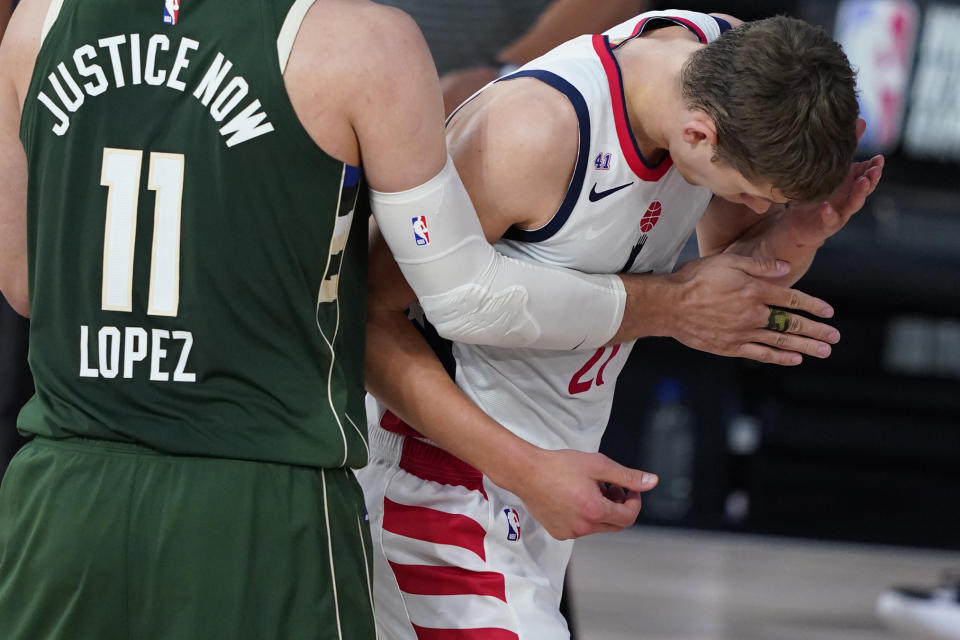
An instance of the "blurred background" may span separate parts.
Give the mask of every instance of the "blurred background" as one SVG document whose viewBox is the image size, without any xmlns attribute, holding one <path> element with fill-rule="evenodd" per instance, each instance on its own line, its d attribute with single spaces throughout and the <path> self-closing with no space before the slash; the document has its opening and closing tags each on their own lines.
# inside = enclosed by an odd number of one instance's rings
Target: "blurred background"
<svg viewBox="0 0 960 640">
<path fill-rule="evenodd" d="M 676 3 L 684 8 L 726 12 L 748 20 L 784 12 L 823 26 L 843 45 L 858 73 L 861 113 L 868 123 L 859 156 L 884 153 L 887 161 L 879 188 L 840 234 L 828 241 L 798 287 L 833 304 L 842 339 L 830 358 L 784 369 L 694 352 L 668 340 L 641 340 L 619 381 L 618 395 L 602 450 L 621 462 L 660 473 L 661 485 L 647 496 L 633 536 L 579 541 L 569 577 L 581 638 L 598 640 L 653 639 L 805 639 L 960 638 L 960 580 L 948 570 L 960 565 L 960 373 L 960 2 L 912 0 L 800 0 L 793 2 Z M 636 595 L 621 598 L 610 586 L 610 575 L 623 575 L 619 585 Z M 626 605 L 630 615 L 614 613 Z"/>
<path fill-rule="evenodd" d="M 626 0 L 384 0 L 416 18 L 436 58 L 448 111 L 482 85 L 573 36 L 601 31 L 643 10 L 673 8 L 729 13 L 746 20 L 785 13 L 822 25 L 840 41 L 858 72 L 862 113 L 868 124 L 859 155 L 886 154 L 885 176 L 864 209 L 824 247 L 799 288 L 832 303 L 843 338 L 829 359 L 786 369 L 705 355 L 667 340 L 641 340 L 619 381 L 619 394 L 601 450 L 622 463 L 658 472 L 662 482 L 647 498 L 636 530 L 615 536 L 594 536 L 578 542 L 571 570 L 573 624 L 580 639 L 860 639 L 922 637 L 883 628 L 873 613 L 875 599 L 896 580 L 935 581 L 938 570 L 960 566 L 960 271 L 960 0 L 829 0 L 690 2 Z M 13 417 L 32 389 L 26 363 L 26 323 L 0 301 L 0 473 L 19 444 Z M 960 596 L 952 596 L 956 626 L 932 637 L 960 638 Z M 696 255 L 692 242 L 685 257 Z M 10 0 L 0 0 L 1 15 Z"/>
<path fill-rule="evenodd" d="M 702 354 L 665 340 L 641 340 L 619 382 L 620 390 L 603 449 L 622 462 L 656 468 L 662 483 L 643 508 L 642 522 L 712 529 L 960 549 L 960 5 L 959 1 L 887 0 L 800 0 L 793 2 L 686 3 L 701 10 L 722 10 L 749 19 L 784 12 L 824 26 L 843 46 L 858 72 L 861 112 L 868 124 L 860 149 L 861 158 L 884 152 L 887 161 L 882 181 L 861 212 L 821 249 L 812 268 L 797 287 L 833 303 L 842 339 L 830 358 L 787 369 Z"/>
</svg>

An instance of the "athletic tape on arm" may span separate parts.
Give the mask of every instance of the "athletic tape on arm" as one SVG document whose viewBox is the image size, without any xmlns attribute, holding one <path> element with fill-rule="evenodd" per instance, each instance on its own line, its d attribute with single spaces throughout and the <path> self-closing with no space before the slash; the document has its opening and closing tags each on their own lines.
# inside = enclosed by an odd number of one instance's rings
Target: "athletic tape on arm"
<svg viewBox="0 0 960 640">
<path fill-rule="evenodd" d="M 594 275 L 513 259 L 498 253 L 486 240 L 472 204 L 449 156 L 443 170 L 428 182 L 407 191 L 388 194 L 371 190 L 371 206 L 379 227 L 405 277 L 417 295 L 428 319 L 442 337 L 466 343 L 550 349 L 593 348 L 606 344 L 619 328 L 627 296 L 621 280 L 616 275 Z"/>
</svg>

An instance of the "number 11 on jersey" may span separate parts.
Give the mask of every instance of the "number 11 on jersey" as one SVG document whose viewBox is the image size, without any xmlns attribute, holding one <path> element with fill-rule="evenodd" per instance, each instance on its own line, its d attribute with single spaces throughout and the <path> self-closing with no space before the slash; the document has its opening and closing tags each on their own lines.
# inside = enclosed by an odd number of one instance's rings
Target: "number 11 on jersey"
<svg viewBox="0 0 960 640">
<path fill-rule="evenodd" d="M 132 285 L 140 178 L 143 151 L 139 150 L 104 148 L 100 185 L 108 187 L 104 242 L 102 304 L 103 310 L 132 312 Z M 156 193 L 148 307 L 148 315 L 176 317 L 179 304 L 180 228 L 184 170 L 184 154 L 151 152 L 148 177 L 148 188 Z"/>
<path fill-rule="evenodd" d="M 79 375 L 83 378 L 133 378 L 139 368 L 152 381 L 196 382 L 196 374 L 187 370 L 193 339 L 190 331 L 129 326 L 119 327 L 112 324 L 98 328 L 80 325 Z M 139 198 L 143 150 L 108 148 L 103 149 L 101 185 L 107 187 L 103 256 L 101 306 L 102 310 L 129 313 L 133 311 L 133 279 Z M 155 202 L 147 312 L 149 316 L 177 317 L 179 306 L 181 224 L 185 158 L 183 154 L 150 152 L 147 187 L 156 193 Z M 180 348 L 174 371 L 169 358 L 169 348 L 179 343 Z"/>
</svg>

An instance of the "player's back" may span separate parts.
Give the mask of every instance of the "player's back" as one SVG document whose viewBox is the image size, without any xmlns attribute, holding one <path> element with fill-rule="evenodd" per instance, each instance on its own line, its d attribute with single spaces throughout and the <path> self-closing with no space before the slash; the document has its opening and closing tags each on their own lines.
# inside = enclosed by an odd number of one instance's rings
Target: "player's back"
<svg viewBox="0 0 960 640">
<path fill-rule="evenodd" d="M 51 437 L 79 436 L 140 442 L 163 451 L 328 466 L 362 463 L 362 379 L 365 270 L 365 223 L 351 225 L 359 187 L 360 171 L 322 153 L 301 126 L 284 90 L 282 69 L 301 18 L 290 0 L 193 0 L 189 3 L 54 0 L 24 106 L 21 133 L 29 164 L 28 231 L 32 323 L 30 357 L 38 392 L 21 414 L 20 429 Z"/>
</svg>

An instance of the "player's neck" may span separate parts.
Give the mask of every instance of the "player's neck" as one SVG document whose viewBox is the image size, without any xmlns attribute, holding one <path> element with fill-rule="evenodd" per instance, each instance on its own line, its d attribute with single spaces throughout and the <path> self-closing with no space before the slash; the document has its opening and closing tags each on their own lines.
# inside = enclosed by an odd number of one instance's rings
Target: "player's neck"
<svg viewBox="0 0 960 640">
<path fill-rule="evenodd" d="M 675 45 L 673 41 L 636 40 L 616 51 L 622 74 L 625 98 L 630 125 L 641 152 L 648 161 L 657 162 L 668 150 L 668 133 L 673 120 L 683 107 L 680 91 L 680 72 L 688 48 L 684 41 Z"/>
</svg>

